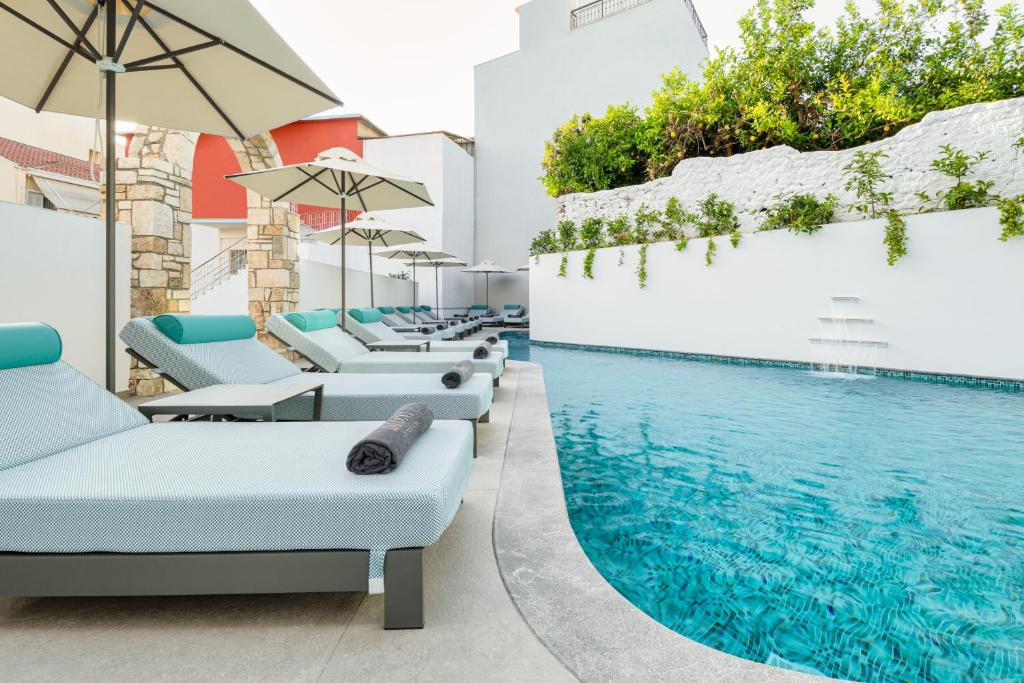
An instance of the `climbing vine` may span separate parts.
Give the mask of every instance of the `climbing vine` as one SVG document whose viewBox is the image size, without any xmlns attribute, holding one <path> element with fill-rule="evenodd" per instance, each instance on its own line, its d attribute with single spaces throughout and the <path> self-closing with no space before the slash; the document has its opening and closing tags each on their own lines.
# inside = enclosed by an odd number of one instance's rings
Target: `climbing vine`
<svg viewBox="0 0 1024 683">
<path fill-rule="evenodd" d="M 886 219 L 883 241 L 887 249 L 887 262 L 891 266 L 908 253 L 905 220 L 897 211 L 887 208 L 893 197 L 891 192 L 881 191 L 880 186 L 892 177 L 882 169 L 881 160 L 889 157 L 882 152 L 877 150 L 872 152 L 858 151 L 848 165 L 843 168 L 847 180 L 845 188 L 856 195 L 858 202 L 850 207 L 867 218 L 880 218 L 883 214 Z"/>
<path fill-rule="evenodd" d="M 639 258 L 638 265 L 636 269 L 636 273 L 638 277 L 638 282 L 641 289 L 646 288 L 647 278 L 647 254 L 650 243 L 645 242 L 640 246 L 639 253 Z"/>
<path fill-rule="evenodd" d="M 886 217 L 886 224 L 883 241 L 887 249 L 887 259 L 888 265 L 893 266 L 899 259 L 907 254 L 906 221 L 896 210 L 890 210 Z"/>
<path fill-rule="evenodd" d="M 559 222 L 557 226 L 558 236 L 558 244 L 562 251 L 562 257 L 558 274 L 558 277 L 566 277 L 568 258 L 568 253 L 576 248 L 576 224 L 570 220 L 564 220 Z"/>
<path fill-rule="evenodd" d="M 612 219 L 608 221 L 607 228 L 609 239 L 611 245 L 619 246 L 618 263 L 620 267 L 624 262 L 624 246 L 630 243 L 631 229 L 629 218 L 623 215 Z"/>
<path fill-rule="evenodd" d="M 604 219 L 597 217 L 589 217 L 582 222 L 580 226 L 580 238 L 581 246 L 587 249 L 583 264 L 583 277 L 589 279 L 593 279 L 593 264 L 597 249 L 601 246 L 604 239 Z"/>
</svg>

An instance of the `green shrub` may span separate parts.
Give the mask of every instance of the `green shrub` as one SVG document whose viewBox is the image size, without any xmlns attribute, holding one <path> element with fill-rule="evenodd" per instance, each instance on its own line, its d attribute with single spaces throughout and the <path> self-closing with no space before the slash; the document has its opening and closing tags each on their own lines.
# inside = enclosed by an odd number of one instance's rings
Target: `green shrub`
<svg viewBox="0 0 1024 683">
<path fill-rule="evenodd" d="M 863 14 L 852 2 L 832 29 L 819 28 L 807 18 L 815 0 L 759 0 L 740 21 L 741 47 L 722 49 L 707 62 L 699 80 L 691 80 L 678 69 L 663 76 L 663 84 L 641 117 L 632 107 L 612 107 L 603 119 L 575 118 L 555 132 L 543 159 L 545 188 L 553 195 L 618 187 L 667 175 L 681 159 L 699 156 L 722 156 L 784 144 L 801 151 L 847 149 L 890 136 L 931 111 L 1024 95 L 1024 14 L 1014 1 L 997 10 L 994 29 L 981 0 L 879 0 L 875 14 Z"/>
<path fill-rule="evenodd" d="M 1005 242 L 1012 238 L 1024 237 L 1024 194 L 1009 198 L 1004 198 L 997 201 L 997 205 L 1000 211 L 1000 224 L 1003 228 L 999 239 Z"/>
<path fill-rule="evenodd" d="M 988 151 L 982 151 L 970 156 L 954 146 L 948 144 L 940 147 L 944 154 L 931 162 L 931 168 L 954 180 L 954 184 L 950 189 L 938 192 L 932 197 L 926 192 L 921 192 L 917 195 L 923 202 L 935 201 L 941 209 L 954 210 L 987 206 L 996 198 L 989 192 L 995 183 L 986 180 L 966 181 L 966 176 L 979 164 L 990 156 Z"/>
<path fill-rule="evenodd" d="M 733 203 L 720 199 L 716 193 L 712 193 L 698 203 L 697 212 L 686 214 L 686 219 L 696 230 L 699 237 L 708 238 L 707 250 L 705 255 L 706 265 L 712 265 L 714 255 L 717 249 L 713 237 L 721 235 L 729 235 L 734 247 L 738 246 L 740 234 L 739 230 L 740 224 L 735 212 L 735 207 Z"/>
<path fill-rule="evenodd" d="M 579 232 L 581 246 L 587 249 L 583 265 L 583 277 L 589 279 L 593 279 L 593 264 L 597 249 L 602 245 L 604 238 L 604 223 L 603 219 L 596 217 L 589 217 L 581 223 Z"/>
<path fill-rule="evenodd" d="M 820 230 L 823 225 L 832 222 L 838 203 L 837 197 L 832 194 L 827 195 L 824 201 L 820 201 L 812 194 L 798 194 L 784 200 L 769 210 L 765 220 L 762 225 L 760 230 L 768 231 L 781 229 L 785 228 L 792 232 L 800 234 L 812 234 Z"/>
<path fill-rule="evenodd" d="M 622 215 L 608 221 L 607 226 L 607 231 L 610 244 L 615 246 L 619 246 L 619 252 L 618 265 L 621 266 L 624 261 L 624 246 L 632 243 L 632 232 L 629 217 Z"/>
<path fill-rule="evenodd" d="M 549 229 L 545 229 L 536 235 L 531 242 L 530 249 L 530 255 L 535 258 L 535 263 L 539 263 L 539 256 L 544 254 L 555 253 L 558 249 L 558 243 L 553 230 Z"/>
<path fill-rule="evenodd" d="M 858 203 L 849 207 L 868 218 L 879 218 L 894 195 L 890 192 L 883 192 L 879 190 L 879 186 L 891 177 L 883 171 L 880 160 L 888 156 L 881 151 L 877 150 L 872 152 L 862 151 L 856 152 L 852 160 L 843 168 L 844 174 L 847 178 L 845 189 L 853 192 L 858 199 Z"/>
<path fill-rule="evenodd" d="M 555 132 L 551 140 L 546 142 L 542 165 L 546 174 L 540 179 L 551 196 L 577 192 L 589 192 L 599 189 L 635 184 L 644 181 L 645 161 L 640 152 L 639 145 L 644 123 L 634 106 L 619 106 L 609 106 L 604 117 L 575 116 Z"/>
</svg>

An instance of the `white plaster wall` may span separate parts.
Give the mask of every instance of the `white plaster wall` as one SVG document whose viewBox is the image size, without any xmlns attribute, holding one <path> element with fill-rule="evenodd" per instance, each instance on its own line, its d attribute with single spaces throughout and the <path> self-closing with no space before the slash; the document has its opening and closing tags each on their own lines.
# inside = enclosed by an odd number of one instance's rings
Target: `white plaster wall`
<svg viewBox="0 0 1024 683">
<path fill-rule="evenodd" d="M 683 0 L 654 0 L 575 30 L 569 30 L 569 13 L 577 4 L 571 0 L 534 0 L 520 7 L 520 50 L 475 67 L 476 248 L 474 260 L 491 259 L 513 270 L 526 262 L 530 240 L 540 229 L 552 226 L 555 206 L 539 181 L 545 140 L 574 114 L 602 114 L 608 105 L 631 102 L 643 108 L 661 83 L 660 75 L 678 66 L 695 78 L 707 53 Z M 527 300 L 527 278 L 519 276 L 491 277 L 491 305 L 495 306 Z M 483 277 L 477 279 L 475 299 L 482 302 L 484 293 Z"/>
<path fill-rule="evenodd" d="M 1024 192 L 1024 152 L 1011 146 L 1024 132 L 1024 97 L 930 113 L 919 123 L 905 128 L 891 138 L 850 150 L 802 153 L 785 146 L 728 157 L 687 159 L 678 164 L 671 176 L 644 184 L 594 193 L 565 195 L 557 201 L 557 217 L 578 221 L 589 216 L 615 217 L 624 213 L 633 214 L 642 203 L 661 210 L 673 195 L 689 208 L 712 192 L 735 204 L 744 232 L 759 229 L 766 209 L 777 203 L 777 197 L 809 192 L 821 198 L 833 192 L 842 202 L 836 220 L 855 220 L 858 216 L 848 208 L 856 198 L 846 190 L 843 169 L 858 150 L 882 150 L 890 157 L 882 162 L 892 178 L 879 189 L 893 193 L 891 207 L 904 213 L 917 213 L 923 204 L 916 194 L 922 190 L 933 196 L 936 191 L 949 188 L 953 182 L 930 168 L 931 161 L 940 155 L 940 145 L 951 144 L 971 154 L 989 150 L 991 157 L 977 166 L 971 177 L 995 181 L 993 192 L 1010 196 Z"/>
<path fill-rule="evenodd" d="M 299 265 L 300 281 L 299 304 L 300 311 L 320 308 L 335 308 L 341 306 L 340 282 L 340 268 L 336 265 L 330 265 L 310 260 L 300 260 Z M 411 282 L 381 275 L 374 275 L 375 298 L 377 305 L 411 305 L 413 296 Z M 346 302 L 348 308 L 370 306 L 369 287 L 369 273 L 348 269 Z"/>
<path fill-rule="evenodd" d="M 104 225 L 100 220 L 8 203 L 0 202 L 0 323 L 37 321 L 51 324 L 61 335 L 64 346 L 63 359 L 102 386 L 105 381 L 105 267 Z M 130 226 L 119 224 L 117 240 L 117 326 L 118 332 L 128 319 L 130 287 Z M 119 340 L 116 378 L 119 392 L 127 390 L 129 359 Z"/>
<path fill-rule="evenodd" d="M 596 256 L 593 281 L 581 278 L 583 252 L 571 253 L 567 278 L 557 278 L 560 255 L 545 255 L 531 270 L 531 336 L 538 340 L 785 360 L 820 362 L 826 357 L 807 340 L 820 334 L 817 317 L 829 315 L 831 296 L 860 296 L 861 304 L 848 304 L 837 312 L 842 315 L 874 318 L 874 324 L 862 326 L 859 338 L 886 341 L 890 346 L 860 360 L 862 364 L 910 370 L 1024 379 L 1024 243 L 1024 239 L 999 242 L 998 211 L 989 208 L 908 216 L 908 255 L 891 268 L 886 264 L 881 220 L 833 224 L 808 237 L 778 230 L 745 236 L 737 249 L 720 237 L 714 266 L 704 266 L 705 239 L 692 240 L 687 250 L 679 254 L 671 244 L 661 243 L 649 247 L 648 288 L 639 290 L 635 273 L 638 247 L 628 247 L 624 265 L 617 266 L 618 248 L 601 249 Z"/>
<path fill-rule="evenodd" d="M 422 134 L 370 139 L 364 141 L 364 158 L 375 165 L 417 180 L 425 184 L 435 206 L 379 212 L 380 216 L 399 227 L 410 228 L 424 237 L 428 242 L 418 246 L 443 250 L 469 262 L 473 257 L 473 158 L 444 134 L 438 133 Z M 472 281 L 469 276 L 453 270 L 442 269 L 438 277 L 443 295 L 453 305 L 464 304 L 471 296 Z M 424 302 L 434 305 L 436 297 L 433 269 L 416 270 L 420 292 Z M 377 258 L 374 264 L 375 272 L 399 272 L 405 266 Z"/>
<path fill-rule="evenodd" d="M 191 223 L 191 268 L 194 270 L 221 251 L 221 234 L 218 228 L 197 223 Z"/>
<path fill-rule="evenodd" d="M 191 302 L 191 314 L 214 314 L 218 315 L 237 314 L 249 315 L 248 302 L 247 270 L 243 269 L 226 279 L 217 286 L 205 292 Z"/>
</svg>

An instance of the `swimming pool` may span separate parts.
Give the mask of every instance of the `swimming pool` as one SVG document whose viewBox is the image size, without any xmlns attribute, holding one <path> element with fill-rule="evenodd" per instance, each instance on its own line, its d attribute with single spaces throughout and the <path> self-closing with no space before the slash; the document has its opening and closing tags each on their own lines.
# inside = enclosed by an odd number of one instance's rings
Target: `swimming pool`
<svg viewBox="0 0 1024 683">
<path fill-rule="evenodd" d="M 677 632 L 711 647 L 753 660 L 834 677 L 874 681 L 1024 680 L 1024 394 L 883 378 L 847 380 L 821 377 L 802 370 L 728 365 L 532 346 L 512 335 L 513 358 L 528 355 L 543 366 L 571 523 L 588 557 L 611 584 L 638 607 Z"/>
</svg>

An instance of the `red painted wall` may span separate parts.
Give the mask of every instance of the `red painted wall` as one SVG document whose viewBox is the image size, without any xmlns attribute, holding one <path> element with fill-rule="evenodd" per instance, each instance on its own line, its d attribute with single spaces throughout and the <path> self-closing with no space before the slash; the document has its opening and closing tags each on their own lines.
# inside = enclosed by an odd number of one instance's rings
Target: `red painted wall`
<svg viewBox="0 0 1024 683">
<path fill-rule="evenodd" d="M 237 159 L 227 142 L 222 137 L 202 134 L 197 142 L 193 173 L 193 219 L 197 222 L 207 219 L 244 219 L 246 215 L 245 188 L 224 178 L 225 174 L 238 173 L 240 169 Z M 284 164 L 294 164 L 313 160 L 319 152 L 334 147 L 344 147 L 362 155 L 364 146 L 358 136 L 359 118 L 344 118 L 294 122 L 271 131 Z M 318 211 L 335 207 L 299 206 L 299 212 Z"/>
<path fill-rule="evenodd" d="M 214 135 L 201 134 L 198 140 L 193 161 L 193 220 L 200 222 L 204 219 L 245 219 L 247 211 L 245 189 L 240 185 L 224 178 L 226 174 L 239 173 L 241 169 L 234 152 L 223 137 Z"/>
</svg>

